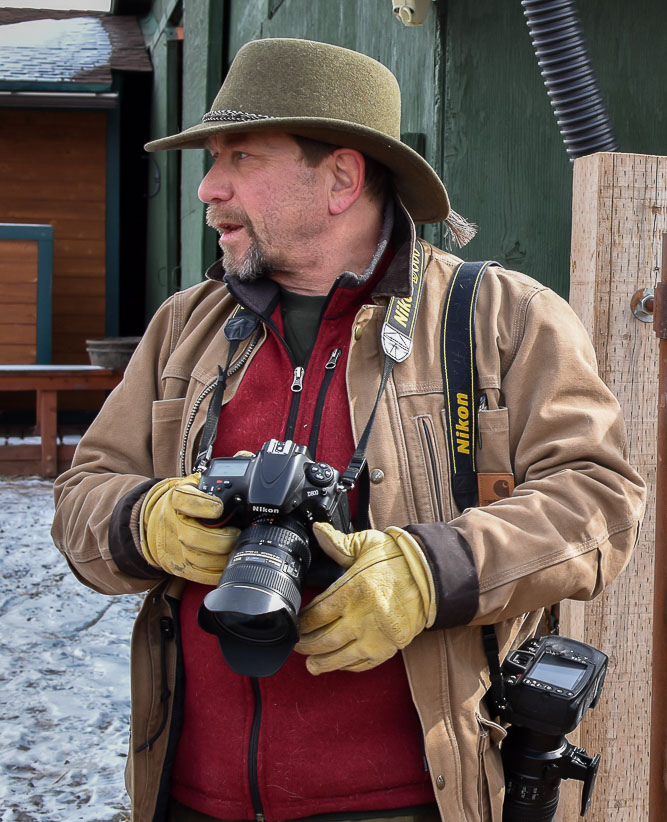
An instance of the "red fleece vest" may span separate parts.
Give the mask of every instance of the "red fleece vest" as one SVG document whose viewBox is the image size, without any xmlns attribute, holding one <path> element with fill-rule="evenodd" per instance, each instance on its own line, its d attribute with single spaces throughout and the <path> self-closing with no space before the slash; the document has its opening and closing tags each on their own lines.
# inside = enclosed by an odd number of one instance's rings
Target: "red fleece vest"
<svg viewBox="0 0 667 822">
<path fill-rule="evenodd" d="M 172 795 L 182 804 L 221 819 L 253 819 L 258 811 L 257 794 L 268 822 L 332 812 L 380 811 L 435 801 L 423 753 L 422 735 L 400 654 L 373 670 L 362 673 L 335 672 L 314 677 L 306 671 L 305 658 L 295 652 L 275 675 L 258 680 L 259 705 L 250 679 L 236 674 L 225 664 L 215 637 L 200 630 L 195 615 L 209 587 L 188 583 L 181 606 L 181 625 L 185 670 L 185 719 L 172 774 Z M 331 300 L 306 369 L 293 440 L 308 445 L 316 400 L 331 350 L 337 347 L 343 351 L 327 393 L 318 440 L 317 457 L 344 471 L 354 450 L 348 407 L 345 374 L 351 327 L 357 308 L 368 296 L 369 287 L 353 291 L 339 289 Z M 271 333 L 251 364 L 233 400 L 222 408 L 214 456 L 230 456 L 242 449 L 257 451 L 267 439 L 284 436 L 291 401 L 292 365 L 281 341 Z M 252 748 L 253 718 L 261 707 L 259 733 Z M 256 762 L 256 794 L 253 802 L 249 774 Z M 304 593 L 304 605 L 318 592 L 309 590 Z M 281 328 L 279 308 L 271 319 Z M 255 763 L 249 762 L 251 747 L 255 752 Z"/>
</svg>

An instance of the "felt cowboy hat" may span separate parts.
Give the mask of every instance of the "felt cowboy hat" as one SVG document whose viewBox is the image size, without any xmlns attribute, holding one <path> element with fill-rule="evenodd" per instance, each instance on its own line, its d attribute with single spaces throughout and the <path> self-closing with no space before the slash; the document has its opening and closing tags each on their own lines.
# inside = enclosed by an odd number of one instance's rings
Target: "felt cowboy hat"
<svg viewBox="0 0 667 822">
<path fill-rule="evenodd" d="M 341 47 L 306 40 L 281 38 L 251 41 L 240 49 L 212 106 L 201 122 L 175 135 L 149 142 L 145 147 L 147 151 L 204 147 L 207 137 L 220 132 L 276 130 L 358 150 L 382 164 L 392 172 L 398 194 L 416 223 L 433 223 L 445 220 L 451 212 L 445 187 L 428 162 L 400 140 L 400 89 L 392 72 L 370 57 Z"/>
</svg>

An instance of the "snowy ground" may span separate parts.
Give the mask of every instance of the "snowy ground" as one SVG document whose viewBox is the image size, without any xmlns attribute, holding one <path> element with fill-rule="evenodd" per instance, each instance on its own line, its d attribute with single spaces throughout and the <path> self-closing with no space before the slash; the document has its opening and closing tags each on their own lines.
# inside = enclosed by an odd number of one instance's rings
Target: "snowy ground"
<svg viewBox="0 0 667 822">
<path fill-rule="evenodd" d="M 129 819 L 129 805 L 123 783 L 129 713 L 129 644 L 131 628 L 139 606 L 139 597 L 103 597 L 77 582 L 51 540 L 49 533 L 53 512 L 51 482 L 38 478 L 0 478 L 0 794 L 0 822 L 121 822 Z"/>
</svg>

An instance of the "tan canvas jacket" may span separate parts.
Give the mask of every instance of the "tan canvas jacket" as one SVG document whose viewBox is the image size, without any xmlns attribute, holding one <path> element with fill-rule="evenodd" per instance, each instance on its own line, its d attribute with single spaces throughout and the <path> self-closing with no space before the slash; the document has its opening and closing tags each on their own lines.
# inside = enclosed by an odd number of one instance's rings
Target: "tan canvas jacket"
<svg viewBox="0 0 667 822">
<path fill-rule="evenodd" d="M 516 485 L 513 496 L 483 507 L 457 511 L 449 489 L 439 332 L 445 291 L 457 258 L 429 246 L 425 289 L 411 357 L 396 366 L 382 398 L 367 455 L 370 469 L 381 469 L 385 478 L 371 489 L 372 526 L 409 525 L 435 563 L 440 629 L 423 632 L 402 652 L 420 719 L 436 797 L 446 822 L 501 821 L 504 777 L 498 747 L 505 730 L 490 720 L 481 701 L 489 682 L 479 626 L 495 622 L 502 652 L 535 632 L 542 608 L 565 598 L 591 599 L 625 567 L 635 543 L 644 500 L 644 484 L 628 463 L 625 433 L 618 404 L 596 374 L 594 354 L 586 333 L 565 301 L 529 277 L 497 268 L 489 269 L 478 297 L 476 339 L 480 389 L 487 394 L 488 410 L 480 411 L 479 471 L 514 473 Z M 57 480 L 53 538 L 83 583 L 103 593 L 139 592 L 151 588 L 135 627 L 132 648 L 132 728 L 128 777 L 135 822 L 163 819 L 166 770 L 179 734 L 172 717 L 179 659 L 174 609 L 184 583 L 174 578 L 151 579 L 122 572 L 109 549 L 109 524 L 132 539 L 130 511 L 117 510 L 122 499 L 134 500 L 156 478 L 190 472 L 211 394 L 200 400 L 205 387 L 213 383 L 228 348 L 221 327 L 235 305 L 224 284 L 208 281 L 170 298 L 156 314 L 124 376 L 77 449 L 72 468 Z M 387 296 L 377 296 L 374 304 L 361 307 L 353 327 L 347 374 L 350 414 L 356 440 L 363 431 L 377 393 L 383 361 L 379 338 Z M 398 295 L 409 294 L 413 235 L 397 252 L 388 274 Z M 249 362 L 261 347 L 263 337 L 229 382 L 225 400 L 231 399 Z"/>
</svg>

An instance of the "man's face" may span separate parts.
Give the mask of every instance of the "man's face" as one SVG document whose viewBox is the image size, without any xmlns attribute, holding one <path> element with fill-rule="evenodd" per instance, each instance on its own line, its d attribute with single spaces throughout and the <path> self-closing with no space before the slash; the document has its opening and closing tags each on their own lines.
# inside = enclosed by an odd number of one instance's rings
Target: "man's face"
<svg viewBox="0 0 667 822">
<path fill-rule="evenodd" d="M 207 223 L 218 231 L 225 271 L 247 282 L 274 273 L 289 273 L 297 269 L 300 263 L 308 257 L 307 246 L 317 239 L 324 229 L 328 215 L 328 206 L 325 187 L 325 170 L 321 167 L 311 168 L 304 161 L 299 146 L 290 136 L 279 132 L 250 132 L 230 135 L 216 135 L 210 139 L 207 146 L 214 159 L 214 164 L 199 187 L 199 198 L 210 205 L 207 210 Z"/>
</svg>

